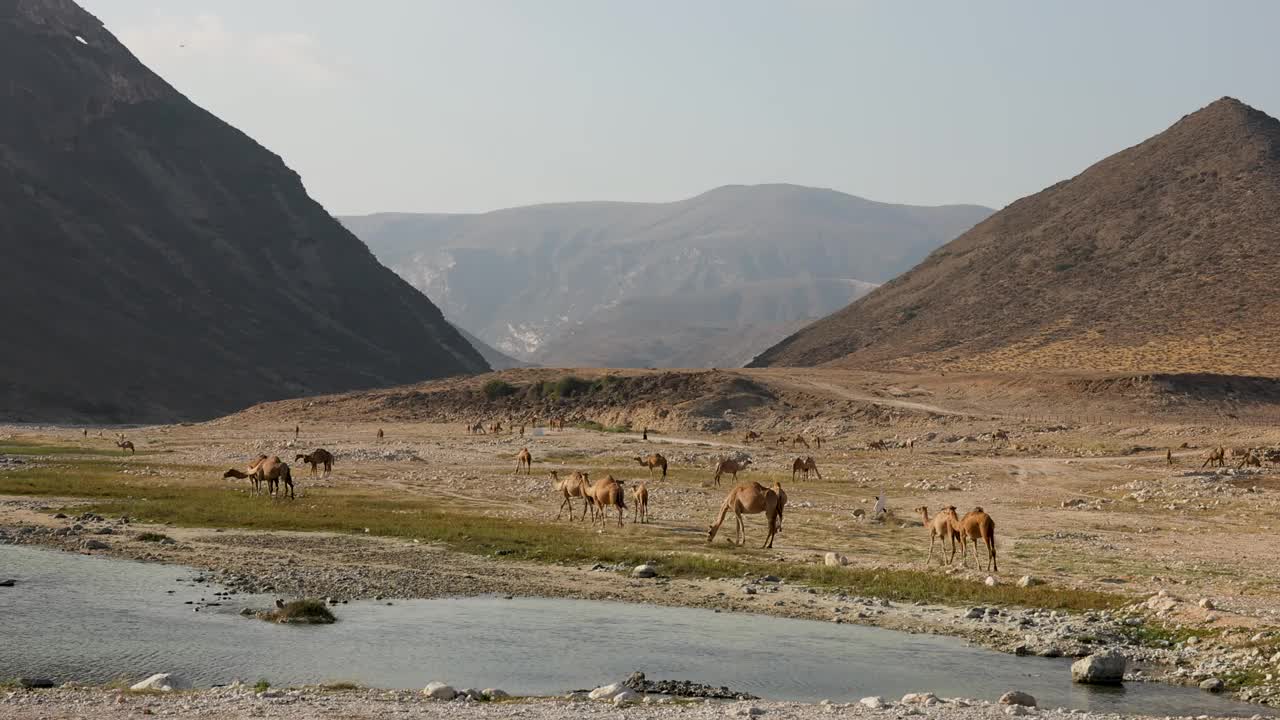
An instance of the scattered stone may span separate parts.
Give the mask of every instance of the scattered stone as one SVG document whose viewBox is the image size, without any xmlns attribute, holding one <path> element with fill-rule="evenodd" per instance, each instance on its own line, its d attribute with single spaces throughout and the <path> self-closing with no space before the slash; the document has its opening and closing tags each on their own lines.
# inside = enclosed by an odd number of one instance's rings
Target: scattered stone
<svg viewBox="0 0 1280 720">
<path fill-rule="evenodd" d="M 745 586 L 741 589 L 743 593 L 749 595 L 753 595 L 757 594 L 757 590 L 754 588 L 749 586 Z"/>
<path fill-rule="evenodd" d="M 1036 698 L 1029 694 L 1021 691 L 1013 690 L 1003 694 L 999 699 L 999 703 L 1003 705 L 1015 705 L 1031 707 L 1036 707 L 1037 703 Z"/>
<path fill-rule="evenodd" d="M 93 539 L 87 539 L 82 542 L 81 547 L 85 550 L 105 550 L 110 549 L 110 546 L 105 542 Z"/>
<path fill-rule="evenodd" d="M 613 704 L 620 706 L 633 704 L 641 702 L 642 698 L 639 694 L 628 689 L 624 689 L 612 697 Z"/>
<path fill-rule="evenodd" d="M 1216 609 L 1215 603 L 1211 599 L 1207 598 L 1203 598 L 1198 602 L 1199 607 L 1208 610 L 1212 610 Z"/>
<path fill-rule="evenodd" d="M 595 688 L 589 694 L 589 698 L 593 700 L 611 700 L 622 691 L 628 689 L 623 683 L 619 682 Z"/>
<path fill-rule="evenodd" d="M 447 684 L 440 682 L 431 682 L 423 689 L 422 694 L 429 698 L 445 701 L 450 701 L 457 697 L 457 691 Z"/>
<path fill-rule="evenodd" d="M 631 574 L 633 577 L 642 578 L 654 578 L 657 574 L 657 570 L 653 565 L 647 564 L 643 564 L 634 568 Z"/>
<path fill-rule="evenodd" d="M 1032 710 L 1028 706 L 1018 705 L 1009 705 L 1005 707 L 1004 711 L 1006 715 L 1015 716 L 1022 716 L 1031 714 Z"/>
<path fill-rule="evenodd" d="M 859 699 L 859 704 L 872 709 L 883 709 L 889 706 L 887 704 L 881 696 L 870 696 Z"/>
<path fill-rule="evenodd" d="M 510 695 L 506 692 L 500 689 L 494 688 L 488 688 L 481 691 L 485 699 L 491 701 L 498 701 L 510 698 Z"/>
<path fill-rule="evenodd" d="M 44 689 L 53 688 L 55 685 L 51 679 L 43 677 L 24 677 L 19 679 L 19 683 L 23 688 L 30 689 Z"/>
<path fill-rule="evenodd" d="M 848 558 L 841 554 L 833 552 L 827 552 L 824 557 L 824 564 L 827 566 L 847 566 L 849 562 Z"/>
<path fill-rule="evenodd" d="M 168 673 L 157 673 L 131 686 L 130 690 L 139 691 L 149 690 L 156 691 L 170 691 L 191 689 L 191 683 L 180 676 Z"/>
<path fill-rule="evenodd" d="M 901 704 L 914 705 L 932 705 L 940 702 L 939 698 L 932 692 L 926 692 L 924 693 L 907 693 L 901 699 Z"/>
<path fill-rule="evenodd" d="M 985 616 L 987 610 L 983 607 L 972 607 L 967 612 L 965 616 L 968 619 L 979 619 Z"/>
<path fill-rule="evenodd" d="M 1122 683 L 1127 665 L 1127 658 L 1122 654 L 1113 650 L 1090 655 L 1073 663 L 1071 667 L 1072 678 L 1074 682 L 1084 684 L 1092 684 L 1115 685 Z"/>
<path fill-rule="evenodd" d="M 1044 584 L 1038 579 L 1029 575 L 1024 575 L 1017 582 L 1018 587 L 1025 588 Z"/>
<path fill-rule="evenodd" d="M 1210 692 L 1216 693 L 1221 692 L 1225 689 L 1225 684 L 1223 680 L 1213 677 L 1202 681 L 1199 685 L 1200 689 Z"/>
</svg>

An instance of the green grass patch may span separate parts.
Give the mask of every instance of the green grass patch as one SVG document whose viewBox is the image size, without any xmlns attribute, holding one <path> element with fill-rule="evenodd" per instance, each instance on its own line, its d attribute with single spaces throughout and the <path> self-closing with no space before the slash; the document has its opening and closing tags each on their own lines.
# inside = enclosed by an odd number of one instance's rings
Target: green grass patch
<svg viewBox="0 0 1280 720">
<path fill-rule="evenodd" d="M 588 420 L 575 423 L 574 427 L 581 429 L 599 432 L 616 433 L 623 433 L 632 432 L 632 428 L 628 425 L 606 426 L 598 422 Z"/>
<path fill-rule="evenodd" d="M 264 692 L 270 688 L 271 686 L 270 682 L 265 678 L 261 678 L 254 684 L 253 689 L 257 692 Z"/>
<path fill-rule="evenodd" d="M 1172 626 L 1156 622 L 1147 621 L 1140 625 L 1131 627 L 1127 626 L 1123 627 L 1121 631 L 1127 638 L 1144 647 L 1169 647 L 1185 642 L 1193 637 L 1200 641 L 1220 636 L 1220 630 L 1209 628 L 1199 628 L 1183 626 Z"/>
<path fill-rule="evenodd" d="M 116 448 L 85 447 L 25 442 L 14 440 L 0 442 L 0 454 L 18 456 L 41 457 L 69 455 L 117 457 L 127 457 L 135 454 Z M 156 454 L 156 451 L 138 451 L 138 455 Z"/>
<path fill-rule="evenodd" d="M 351 691 L 364 689 L 360 685 L 354 682 L 348 682 L 344 681 L 342 682 L 327 683 L 320 686 L 322 690 L 339 692 L 337 691 Z"/>
<path fill-rule="evenodd" d="M 258 619 L 285 624 L 330 624 L 336 622 L 336 618 L 322 599 L 303 599 L 284 603 L 282 607 L 275 608 L 257 614 Z"/>
<path fill-rule="evenodd" d="M 517 393 L 517 388 L 504 380 L 495 378 L 485 383 L 481 389 L 486 398 L 491 401 L 500 399 Z"/>
</svg>

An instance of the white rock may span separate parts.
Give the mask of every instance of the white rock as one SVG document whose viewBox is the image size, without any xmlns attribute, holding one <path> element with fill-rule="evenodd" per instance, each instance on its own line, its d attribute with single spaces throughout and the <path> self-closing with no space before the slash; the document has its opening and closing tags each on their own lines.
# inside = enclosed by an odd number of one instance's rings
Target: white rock
<svg viewBox="0 0 1280 720">
<path fill-rule="evenodd" d="M 492 688 L 488 688 L 481 691 L 486 700 L 494 701 L 501 700 L 510 698 L 510 695 L 506 692 L 500 689 Z"/>
<path fill-rule="evenodd" d="M 881 696 L 870 696 L 860 699 L 859 703 L 864 706 L 873 709 L 882 709 L 888 706 L 887 705 Z"/>
<path fill-rule="evenodd" d="M 1019 580 L 1017 584 L 1020 587 L 1024 588 L 1042 584 L 1041 580 L 1029 575 L 1024 575 Z"/>
<path fill-rule="evenodd" d="M 1007 705 L 1004 710 L 1005 714 L 1012 716 L 1022 716 L 1031 714 L 1032 710 L 1029 707 L 1021 705 Z"/>
<path fill-rule="evenodd" d="M 1207 610 L 1212 610 L 1216 609 L 1214 602 L 1208 598 L 1203 598 L 1198 602 L 1199 607 L 1203 608 Z"/>
<path fill-rule="evenodd" d="M 827 566 L 847 566 L 849 562 L 848 558 L 841 554 L 833 552 L 827 552 L 824 557 L 824 564 Z"/>
<path fill-rule="evenodd" d="M 1112 650 L 1091 655 L 1074 662 L 1071 667 L 1072 678 L 1074 682 L 1086 684 L 1121 684 L 1127 665 L 1127 658 L 1118 652 Z"/>
<path fill-rule="evenodd" d="M 657 570 L 653 565 L 647 564 L 641 564 L 643 565 L 636 566 L 631 573 L 633 577 L 644 578 L 651 578 L 657 576 Z"/>
<path fill-rule="evenodd" d="M 1033 707 L 1037 706 L 1037 700 L 1031 695 L 1021 691 L 1014 690 L 1004 693 L 999 699 L 999 703 L 1003 705 L 1015 705 Z"/>
<path fill-rule="evenodd" d="M 641 702 L 642 698 L 640 694 L 628 689 L 624 689 L 612 697 L 612 702 L 619 706 L 632 704 Z"/>
<path fill-rule="evenodd" d="M 901 704 L 912 704 L 931 705 L 936 704 L 939 700 L 936 694 L 929 692 L 923 693 L 907 693 L 901 699 Z"/>
<path fill-rule="evenodd" d="M 628 689 L 621 682 L 617 682 L 604 686 L 598 687 L 590 692 L 589 698 L 593 700 L 611 700 L 621 692 Z"/>
<path fill-rule="evenodd" d="M 130 689 L 136 691 L 152 690 L 169 691 L 190 689 L 192 686 L 190 682 L 178 676 L 167 673 L 157 673 L 133 685 Z"/>
<path fill-rule="evenodd" d="M 996 586 L 998 583 L 997 579 L 993 576 L 988 575 L 984 581 L 985 585 L 992 587 Z"/>
<path fill-rule="evenodd" d="M 457 697 L 457 691 L 447 684 L 440 682 L 432 682 L 423 689 L 422 694 L 429 698 L 446 701 L 450 701 Z"/>
</svg>

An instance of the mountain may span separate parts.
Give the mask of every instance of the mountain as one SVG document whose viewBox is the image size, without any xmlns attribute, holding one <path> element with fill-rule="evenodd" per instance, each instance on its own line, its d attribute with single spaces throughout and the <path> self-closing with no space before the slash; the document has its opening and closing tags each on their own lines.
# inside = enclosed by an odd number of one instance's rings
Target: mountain
<svg viewBox="0 0 1280 720">
<path fill-rule="evenodd" d="M 486 370 L 486 363 L 423 295 L 377 262 L 367 248 L 307 195 L 298 176 L 275 155 L 187 99 L 142 65 L 97 19 L 69 0 L 0 0 L 0 278 L 5 342 L 0 357 L 0 417 L 23 420 L 133 422 L 209 417 L 267 399 L 391 384 Z"/>
<path fill-rule="evenodd" d="M 899 273 L 991 213 L 977 206 L 918 207 L 884 204 L 829 190 L 789 185 L 723 186 L 690 199 L 667 203 L 589 202 L 541 205 L 477 214 L 441 215 L 382 214 L 341 219 L 386 264 L 437 301 L 448 316 L 506 354 L 545 365 L 639 367 L 734 366 L 798 326 L 842 307 L 869 287 Z"/>
<path fill-rule="evenodd" d="M 455 324 L 454 327 L 462 336 L 481 356 L 490 367 L 496 371 L 517 368 L 533 367 L 533 364 L 518 360 L 502 353 L 471 333 Z"/>
<path fill-rule="evenodd" d="M 932 254 L 919 265 L 841 311 L 794 334 L 758 357 L 753 365 L 810 365 L 831 362 L 849 366 L 947 369 L 962 371 L 1038 369 L 1132 370 L 1280 376 L 1280 303 L 1275 284 L 1280 268 L 1280 121 L 1228 97 L 1185 117 L 1160 134 L 1105 159 L 1076 176 L 1016 202 Z"/>
</svg>

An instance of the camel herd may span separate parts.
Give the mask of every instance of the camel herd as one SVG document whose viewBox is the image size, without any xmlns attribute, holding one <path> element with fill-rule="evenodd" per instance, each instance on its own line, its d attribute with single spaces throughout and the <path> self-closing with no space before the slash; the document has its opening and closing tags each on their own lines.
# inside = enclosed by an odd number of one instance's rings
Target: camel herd
<svg viewBox="0 0 1280 720">
<path fill-rule="evenodd" d="M 245 472 L 233 468 L 228 470 L 223 474 L 223 479 L 232 478 L 251 480 L 255 493 L 261 493 L 263 482 L 267 484 L 269 495 L 275 496 L 282 481 L 285 486 L 289 498 L 294 498 L 294 485 L 289 465 L 285 463 L 277 456 L 268 456 L 263 454 L 251 463 Z"/>
<path fill-rule="evenodd" d="M 1211 448 L 1200 469 L 1225 467 L 1229 456 L 1238 469 L 1248 466 L 1261 468 L 1264 461 L 1274 464 L 1280 463 L 1280 449 L 1272 448 L 1234 447 L 1229 450 L 1221 446 Z M 1173 464 L 1172 450 L 1167 450 L 1166 460 L 1169 465 Z"/>
<path fill-rule="evenodd" d="M 998 567 L 995 547 L 994 520 L 980 507 L 975 507 L 962 517 L 958 516 L 956 507 L 949 505 L 931 518 L 927 506 L 917 507 L 915 511 L 921 514 L 925 528 L 930 532 L 930 543 L 926 564 L 930 563 L 936 542 L 941 540 L 940 562 L 948 540 L 951 544 L 951 553 L 944 563 L 950 565 L 954 560 L 957 540 L 961 546 L 961 560 L 964 567 L 968 542 L 972 540 L 974 548 L 973 553 L 976 568 L 978 561 L 979 539 L 983 542 L 987 550 L 987 563 L 984 569 L 998 572 Z"/>
</svg>

